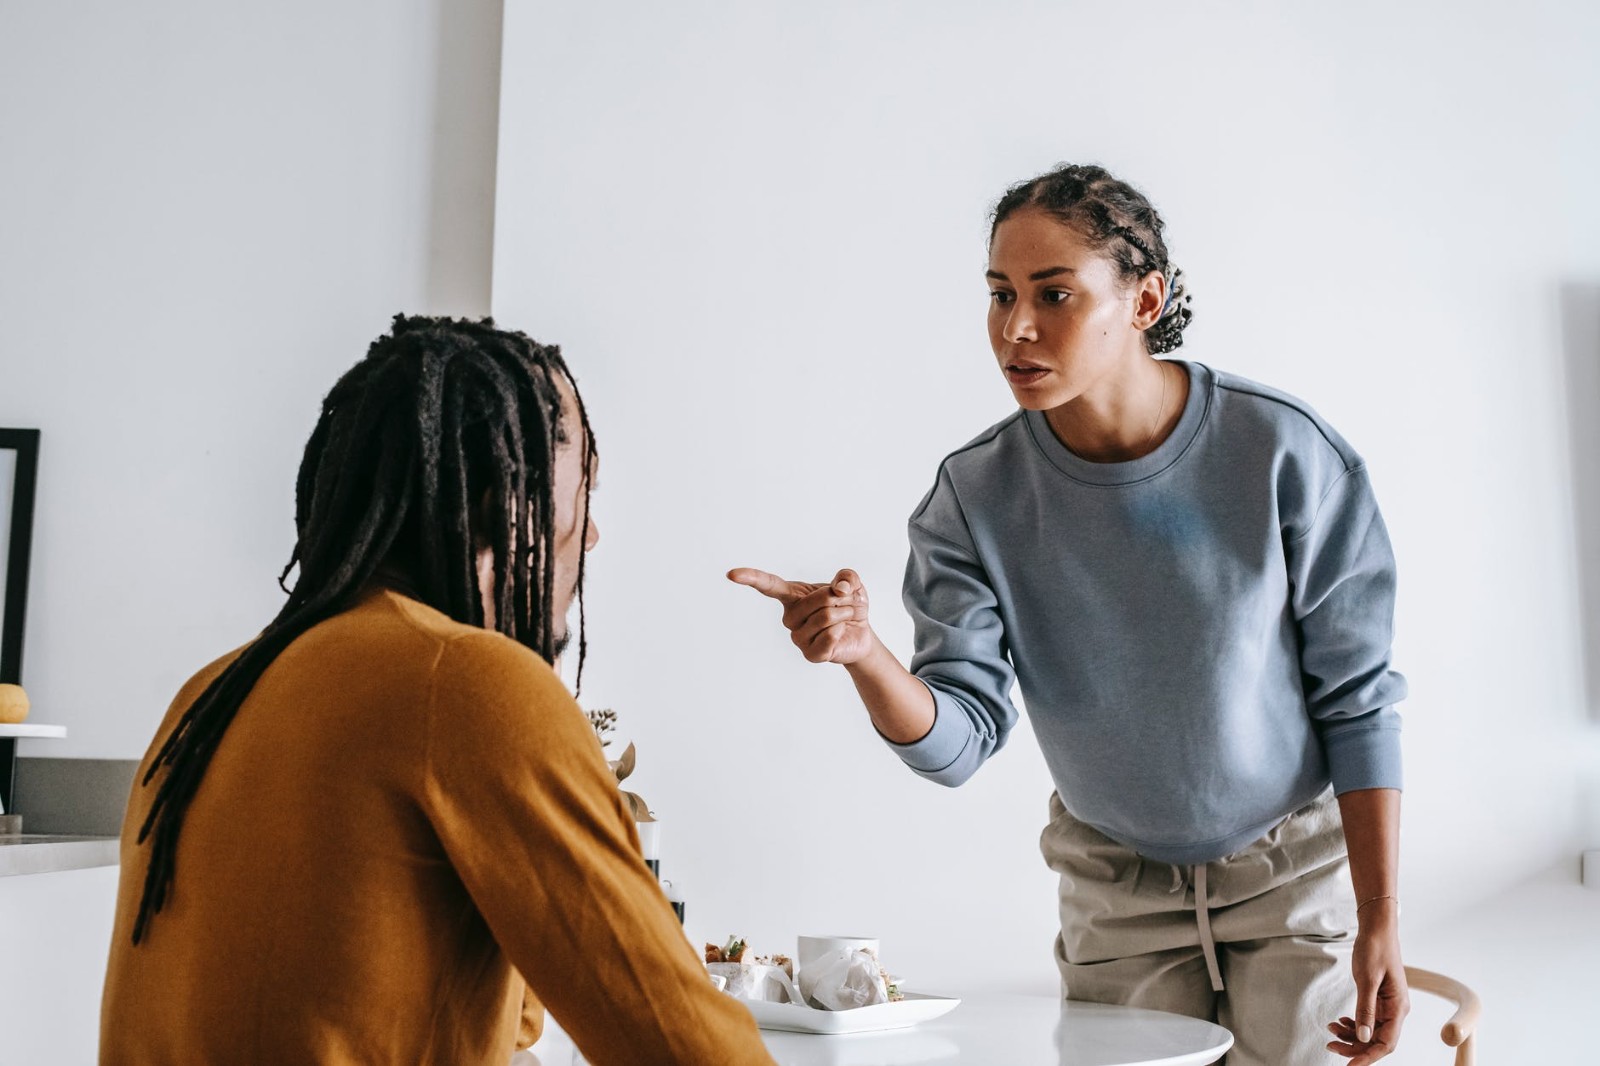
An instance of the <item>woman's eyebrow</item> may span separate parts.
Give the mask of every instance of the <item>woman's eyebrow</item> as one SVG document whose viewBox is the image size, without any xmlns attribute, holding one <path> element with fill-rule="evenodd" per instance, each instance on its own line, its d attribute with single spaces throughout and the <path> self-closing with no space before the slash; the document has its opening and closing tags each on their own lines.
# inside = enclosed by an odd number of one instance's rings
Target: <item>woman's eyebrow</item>
<svg viewBox="0 0 1600 1066">
<path fill-rule="evenodd" d="M 1057 266 L 1030 273 L 1029 281 L 1038 281 L 1064 274 L 1076 274 L 1075 268 L 1063 266 Z M 997 280 L 1009 282 L 1009 278 L 1003 273 L 993 270 L 988 270 L 985 276 Z"/>
</svg>

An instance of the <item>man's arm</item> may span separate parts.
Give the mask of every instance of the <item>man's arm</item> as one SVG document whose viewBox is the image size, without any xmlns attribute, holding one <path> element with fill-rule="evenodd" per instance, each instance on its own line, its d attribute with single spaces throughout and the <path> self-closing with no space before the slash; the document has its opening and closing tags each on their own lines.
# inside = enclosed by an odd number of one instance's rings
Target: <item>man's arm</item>
<svg viewBox="0 0 1600 1066">
<path fill-rule="evenodd" d="M 526 650 L 493 633 L 458 638 L 447 645 L 435 670 L 427 758 L 420 800 L 455 870 L 508 958 L 588 1059 L 598 1062 L 725 1063 L 771 1065 L 749 1010 L 714 988 L 654 877 L 640 856 L 636 830 L 588 720 L 552 670 Z"/>
</svg>

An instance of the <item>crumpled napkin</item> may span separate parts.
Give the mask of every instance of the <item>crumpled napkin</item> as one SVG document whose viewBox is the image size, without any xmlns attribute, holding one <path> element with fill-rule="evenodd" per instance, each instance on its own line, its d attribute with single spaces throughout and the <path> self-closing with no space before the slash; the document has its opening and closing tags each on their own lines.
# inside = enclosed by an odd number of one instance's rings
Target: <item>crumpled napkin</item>
<svg viewBox="0 0 1600 1066">
<path fill-rule="evenodd" d="M 709 974 L 725 977 L 727 983 L 723 991 L 736 998 L 781 1003 L 798 1003 L 803 1001 L 785 970 L 779 966 L 759 963 L 706 963 L 706 968 Z"/>
<path fill-rule="evenodd" d="M 876 956 L 865 949 L 841 950 L 802 967 L 799 977 L 800 992 L 809 1005 L 826 1010 L 846 1010 L 889 1002 L 889 993 Z"/>
</svg>

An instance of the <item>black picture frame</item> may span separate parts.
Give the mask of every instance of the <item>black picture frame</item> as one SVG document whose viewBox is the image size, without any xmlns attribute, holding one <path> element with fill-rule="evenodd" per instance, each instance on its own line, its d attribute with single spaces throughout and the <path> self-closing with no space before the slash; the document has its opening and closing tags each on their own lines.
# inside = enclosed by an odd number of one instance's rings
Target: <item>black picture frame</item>
<svg viewBox="0 0 1600 1066">
<path fill-rule="evenodd" d="M 0 607 L 0 683 L 20 684 L 40 438 L 39 429 L 0 429 L 0 451 L 16 452 L 9 484 L 0 484 L 0 519 L 6 519 L 5 557 L 0 562 L 5 581 L 3 603 Z M 16 773 L 16 738 L 0 738 L 0 809 L 12 813 Z"/>
<path fill-rule="evenodd" d="M 41 432 L 36 429 L 0 428 L 0 450 L 15 451 L 15 462 L 10 486 L 0 486 L 0 504 L 9 499 L 9 531 L 3 563 L 5 577 L 3 606 L 0 610 L 0 683 L 20 684 L 37 482 L 37 477 Z"/>
</svg>

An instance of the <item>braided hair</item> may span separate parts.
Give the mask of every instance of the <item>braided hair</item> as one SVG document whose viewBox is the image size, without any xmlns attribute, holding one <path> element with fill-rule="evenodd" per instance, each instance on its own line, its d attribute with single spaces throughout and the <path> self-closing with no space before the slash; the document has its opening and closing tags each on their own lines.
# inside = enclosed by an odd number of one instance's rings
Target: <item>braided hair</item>
<svg viewBox="0 0 1600 1066">
<path fill-rule="evenodd" d="M 289 598 L 273 621 L 212 681 L 181 717 L 141 782 L 145 788 L 164 770 L 137 842 L 151 841 L 151 856 L 132 940 L 137 946 L 173 888 L 177 843 L 185 812 L 225 731 L 265 669 L 301 634 L 347 608 L 379 572 L 398 577 L 408 594 L 463 624 L 484 626 L 485 612 L 476 570 L 476 554 L 485 546 L 494 552 L 494 628 L 552 662 L 559 651 L 554 604 L 555 528 L 553 488 L 556 449 L 567 442 L 558 379 L 571 385 L 583 447 L 583 535 L 588 531 L 590 481 L 595 449 L 585 409 L 559 349 L 482 321 L 396 315 L 391 332 L 373 341 L 365 358 L 341 377 L 327 396 L 304 453 L 296 484 L 296 544 L 279 581 Z M 577 591 L 580 609 L 579 684 L 587 649 L 582 610 L 583 554 L 580 550 Z M 285 581 L 297 565 L 300 573 L 291 588 Z"/>
<path fill-rule="evenodd" d="M 1147 349 L 1154 355 L 1170 352 L 1182 345 L 1182 333 L 1193 317 L 1182 271 L 1171 264 L 1163 237 L 1164 223 L 1145 195 L 1096 165 L 1062 165 L 1049 172 L 1012 186 L 993 209 L 990 242 L 1001 223 L 1023 207 L 1039 208 L 1083 235 L 1115 264 L 1122 279 L 1129 282 L 1158 271 L 1166 278 L 1168 297 L 1158 320 L 1144 332 Z"/>
</svg>

